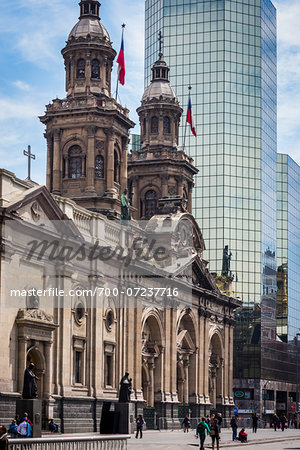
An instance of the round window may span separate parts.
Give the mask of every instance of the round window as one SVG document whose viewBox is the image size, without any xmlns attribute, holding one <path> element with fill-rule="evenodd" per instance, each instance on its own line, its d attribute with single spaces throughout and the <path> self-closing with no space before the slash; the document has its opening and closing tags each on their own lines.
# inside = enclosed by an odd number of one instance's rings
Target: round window
<svg viewBox="0 0 300 450">
<path fill-rule="evenodd" d="M 110 311 L 107 311 L 106 316 L 106 326 L 109 331 L 111 331 L 114 321 L 114 315 L 112 310 L 108 310 Z"/>
<path fill-rule="evenodd" d="M 83 318 L 84 318 L 85 312 L 85 311 L 84 307 L 82 303 L 78 303 L 75 308 L 75 317 L 77 322 L 81 323 Z"/>
</svg>

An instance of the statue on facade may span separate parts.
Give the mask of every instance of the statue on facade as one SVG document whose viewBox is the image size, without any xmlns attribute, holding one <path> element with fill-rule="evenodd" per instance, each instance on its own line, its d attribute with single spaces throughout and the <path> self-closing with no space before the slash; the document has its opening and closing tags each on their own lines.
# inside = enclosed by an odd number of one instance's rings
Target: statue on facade
<svg viewBox="0 0 300 450">
<path fill-rule="evenodd" d="M 229 252 L 229 248 L 228 245 L 226 245 L 223 250 L 223 254 L 222 271 L 222 275 L 226 276 L 230 276 L 230 265 L 232 254 L 233 253 Z"/>
<path fill-rule="evenodd" d="M 127 372 L 125 372 L 125 374 L 122 378 L 120 382 L 119 402 L 120 403 L 130 403 L 130 397 L 132 389 L 132 380 L 133 379 L 129 378 L 129 373 Z"/>
<path fill-rule="evenodd" d="M 33 371 L 34 365 L 33 363 L 30 363 L 28 367 L 26 369 L 24 375 L 24 380 L 22 398 L 25 399 L 33 399 L 38 397 L 38 393 L 37 389 L 36 380 L 38 380 L 38 378 L 34 373 Z"/>
<path fill-rule="evenodd" d="M 128 194 L 128 190 L 126 188 L 121 196 L 121 221 L 127 221 L 131 220 L 130 207 L 130 201 L 127 195 Z"/>
</svg>

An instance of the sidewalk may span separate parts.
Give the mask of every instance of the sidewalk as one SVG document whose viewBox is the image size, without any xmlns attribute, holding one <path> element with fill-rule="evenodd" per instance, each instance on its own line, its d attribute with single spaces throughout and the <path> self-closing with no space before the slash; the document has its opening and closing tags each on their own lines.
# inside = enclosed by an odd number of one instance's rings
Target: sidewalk
<svg viewBox="0 0 300 450">
<path fill-rule="evenodd" d="M 136 439 L 133 434 L 128 442 L 128 450 L 145 450 L 145 448 L 153 449 L 157 450 L 162 449 L 166 450 L 173 449 L 189 449 L 198 448 L 199 445 L 198 440 L 194 436 L 195 432 L 191 429 L 189 433 L 184 433 L 182 430 L 178 431 L 152 431 L 151 430 L 143 432 L 143 439 Z M 220 448 L 240 448 L 240 446 L 247 447 L 247 446 L 287 441 L 296 441 L 300 442 L 300 430 L 286 430 L 283 432 L 280 430 L 275 432 L 273 429 L 259 429 L 256 433 L 252 433 L 252 430 L 246 429 L 246 433 L 248 433 L 248 444 L 242 444 L 238 441 L 232 442 L 232 431 L 227 429 L 222 431 L 221 434 Z M 208 435 L 205 442 L 205 449 L 211 449 L 211 439 Z M 276 450 L 276 445 L 274 445 L 274 450 Z"/>
</svg>

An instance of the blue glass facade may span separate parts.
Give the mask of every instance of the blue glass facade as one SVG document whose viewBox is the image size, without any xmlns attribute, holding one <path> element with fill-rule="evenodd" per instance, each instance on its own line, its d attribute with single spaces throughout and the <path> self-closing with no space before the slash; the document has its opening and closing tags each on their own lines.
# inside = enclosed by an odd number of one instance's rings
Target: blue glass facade
<svg viewBox="0 0 300 450">
<path fill-rule="evenodd" d="M 232 253 L 231 270 L 234 276 L 233 287 L 235 294 L 243 300 L 244 306 L 237 318 L 236 377 L 261 378 L 261 342 L 275 339 L 276 330 L 276 101 L 276 11 L 270 0 L 146 0 L 146 27 L 145 80 L 148 85 L 151 66 L 156 58 L 158 50 L 157 34 L 161 30 L 164 37 L 164 56 L 171 69 L 171 83 L 179 97 L 182 108 L 186 108 L 188 97 L 188 85 L 192 86 L 192 100 L 195 123 L 198 135 L 197 139 L 188 133 L 186 149 L 194 159 L 199 172 L 195 180 L 194 199 L 194 212 L 205 238 L 211 272 L 221 273 L 223 248 L 227 245 Z M 183 140 L 185 123 L 181 124 L 181 144 Z"/>
<path fill-rule="evenodd" d="M 296 351 L 295 344 L 299 330 L 300 306 L 299 302 L 300 282 L 299 274 L 300 272 L 300 239 L 299 235 L 300 225 L 300 166 L 291 158 L 285 154 L 278 154 L 277 169 L 278 167 L 277 184 L 277 335 L 281 342 L 280 350 L 285 355 L 282 359 L 286 361 L 286 353 L 291 354 Z M 285 371 L 285 378 L 294 382 L 296 370 L 295 357 L 290 359 L 290 363 Z"/>
</svg>

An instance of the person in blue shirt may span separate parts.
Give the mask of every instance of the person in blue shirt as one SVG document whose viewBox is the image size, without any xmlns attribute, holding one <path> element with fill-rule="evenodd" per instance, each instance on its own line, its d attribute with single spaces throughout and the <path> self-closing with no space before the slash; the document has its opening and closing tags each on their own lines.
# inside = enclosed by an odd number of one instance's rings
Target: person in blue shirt
<svg viewBox="0 0 300 450">
<path fill-rule="evenodd" d="M 16 420 L 12 420 L 12 421 L 9 427 L 8 433 L 9 433 L 11 438 L 16 438 L 18 437 L 17 424 Z"/>
</svg>

